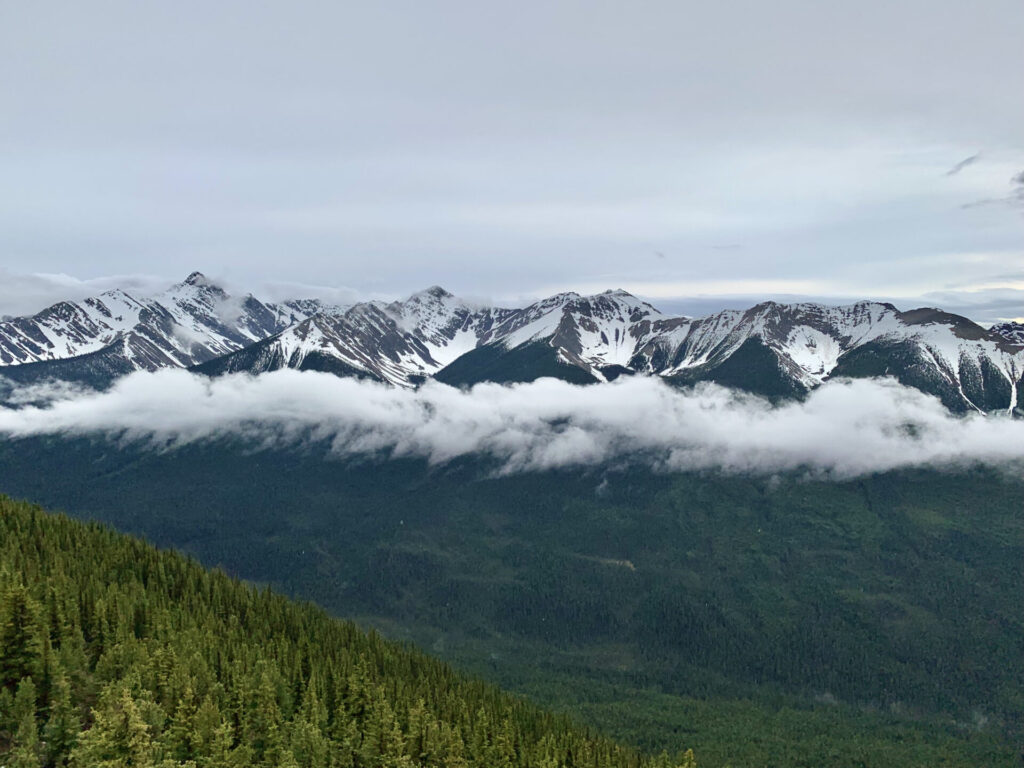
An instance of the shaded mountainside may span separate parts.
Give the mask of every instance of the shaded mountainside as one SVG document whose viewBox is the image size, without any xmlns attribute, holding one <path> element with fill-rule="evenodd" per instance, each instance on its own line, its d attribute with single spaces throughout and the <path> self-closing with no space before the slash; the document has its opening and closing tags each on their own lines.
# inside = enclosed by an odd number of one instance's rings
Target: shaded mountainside
<svg viewBox="0 0 1024 768">
<path fill-rule="evenodd" d="M 1024 630 L 1018 602 L 1024 579 L 1024 521 L 1020 516 L 1021 481 L 994 473 L 897 472 L 840 483 L 714 475 L 663 475 L 632 467 L 494 477 L 490 466 L 467 461 L 433 469 L 418 461 L 339 462 L 317 450 L 253 452 L 251 446 L 219 443 L 159 452 L 104 441 L 35 439 L 5 443 L 0 451 L 0 487 L 184 550 L 233 574 L 263 582 L 404 639 L 552 707 L 573 712 L 614 736 L 652 749 L 693 747 L 702 765 L 849 766 L 1014 766 L 1024 711 Z"/>
<path fill-rule="evenodd" d="M 52 379 L 102 386 L 126 372 L 188 366 L 202 374 L 259 373 L 282 368 L 323 371 L 414 388 L 430 377 L 462 387 L 481 382 L 521 382 L 550 376 L 577 383 L 597 383 L 632 374 L 659 376 L 683 386 L 709 380 L 775 398 L 801 397 L 831 377 L 889 376 L 934 395 L 953 411 L 1019 412 L 1024 401 L 1024 337 L 1018 323 L 1004 323 L 987 330 L 965 318 L 930 308 L 901 311 L 888 303 L 862 302 L 847 306 L 764 303 L 743 311 L 728 310 L 701 318 L 671 317 L 622 290 L 587 296 L 565 292 L 517 309 L 477 306 L 436 286 L 395 302 L 370 301 L 339 309 L 306 299 L 270 305 L 249 296 L 236 300 L 197 273 L 159 297 L 143 302 L 117 291 L 77 304 L 61 303 L 31 318 L 17 318 L 0 325 L 0 374 L 20 384 Z"/>
<path fill-rule="evenodd" d="M 9 766 L 209 768 L 260 766 L 271 768 L 462 766 L 587 766 L 617 768 L 695 766 L 691 757 L 647 759 L 484 684 L 456 674 L 442 663 L 333 619 L 319 609 L 255 589 L 188 560 L 95 525 L 85 525 L 0 496 L 0 761 Z"/>
</svg>

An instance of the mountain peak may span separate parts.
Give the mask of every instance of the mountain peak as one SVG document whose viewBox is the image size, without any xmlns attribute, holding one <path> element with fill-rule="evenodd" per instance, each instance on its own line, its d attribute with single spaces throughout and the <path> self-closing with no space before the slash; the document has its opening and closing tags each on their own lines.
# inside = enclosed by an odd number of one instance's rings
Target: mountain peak
<svg viewBox="0 0 1024 768">
<path fill-rule="evenodd" d="M 1015 344 L 1024 344 L 1024 323 L 1013 321 L 1008 321 L 992 325 L 989 332 Z"/>
<path fill-rule="evenodd" d="M 409 299 L 422 298 L 426 298 L 428 297 L 438 299 L 450 298 L 454 295 L 440 286 L 434 285 L 417 292 L 412 295 Z"/>
<path fill-rule="evenodd" d="M 208 285 L 209 281 L 204 274 L 198 271 L 194 271 L 183 281 L 183 285 L 188 285 L 201 286 Z"/>
<path fill-rule="evenodd" d="M 112 299 L 119 300 L 128 299 L 132 298 L 121 288 L 117 287 L 105 291 L 99 294 L 99 299 Z M 87 303 L 95 300 L 91 298 L 88 298 L 83 301 Z"/>
<path fill-rule="evenodd" d="M 536 303 L 542 306 L 563 304 L 577 301 L 583 298 L 580 294 L 574 291 L 566 291 L 551 296 Z"/>
</svg>

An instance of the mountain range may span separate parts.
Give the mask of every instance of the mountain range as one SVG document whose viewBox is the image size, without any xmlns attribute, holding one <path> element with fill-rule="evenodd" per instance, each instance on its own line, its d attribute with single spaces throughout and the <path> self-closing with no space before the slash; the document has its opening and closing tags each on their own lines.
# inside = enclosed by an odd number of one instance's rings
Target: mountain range
<svg viewBox="0 0 1024 768">
<path fill-rule="evenodd" d="M 79 302 L 63 301 L 33 315 L 0 322 L 0 375 L 19 384 L 55 380 L 101 387 L 132 371 L 179 367 L 210 375 L 240 372 L 255 374 L 285 368 L 323 371 L 412 388 L 431 378 L 460 387 L 483 382 L 521 382 L 551 376 L 582 384 L 609 381 L 623 375 L 655 375 L 680 386 L 709 380 L 774 398 L 800 397 L 832 377 L 890 376 L 938 397 L 956 412 L 1020 412 L 1024 397 L 1024 325 L 1010 322 L 984 328 L 964 317 L 930 307 L 901 311 L 891 304 L 865 301 L 846 306 L 765 302 L 744 310 L 727 310 L 701 318 L 670 316 L 622 290 L 587 296 L 564 292 L 521 308 L 482 306 L 460 299 L 436 285 L 396 302 L 371 301 L 336 307 L 311 298 L 267 303 L 251 295 L 233 296 L 197 272 L 155 297 L 139 298 L 117 289 Z"/>
</svg>

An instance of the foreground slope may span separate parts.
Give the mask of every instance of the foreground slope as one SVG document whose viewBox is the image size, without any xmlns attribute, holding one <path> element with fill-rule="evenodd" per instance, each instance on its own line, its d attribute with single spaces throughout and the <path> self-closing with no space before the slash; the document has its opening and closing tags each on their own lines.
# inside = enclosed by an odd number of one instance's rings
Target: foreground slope
<svg viewBox="0 0 1024 768">
<path fill-rule="evenodd" d="M 668 759 L 647 760 L 488 686 L 460 677 L 442 664 L 330 618 L 320 610 L 256 590 L 185 559 L 95 525 L 85 525 L 0 497 L 0 761 L 10 766 L 68 765 L 83 768 L 126 766 L 193 767 L 444 766 L 669 766 Z"/>
</svg>

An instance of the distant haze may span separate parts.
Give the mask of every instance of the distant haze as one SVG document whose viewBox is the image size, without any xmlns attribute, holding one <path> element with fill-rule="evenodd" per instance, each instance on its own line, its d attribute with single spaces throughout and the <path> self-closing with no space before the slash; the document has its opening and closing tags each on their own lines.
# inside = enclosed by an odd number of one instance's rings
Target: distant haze
<svg viewBox="0 0 1024 768">
<path fill-rule="evenodd" d="M 455 2 L 175 2 L 37 0 L 0 3 L 0 315 L 32 312 L 61 297 L 78 298 L 115 281 L 170 282 L 196 269 L 249 290 L 339 297 L 400 296 L 434 283 L 466 296 L 511 303 L 560 291 L 624 288 L 665 309 L 697 314 L 768 298 L 895 299 L 900 307 L 934 304 L 984 322 L 1024 316 L 1024 5 L 1018 0 L 870 0 L 854 3 L 734 0 L 713 3 Z"/>
</svg>

